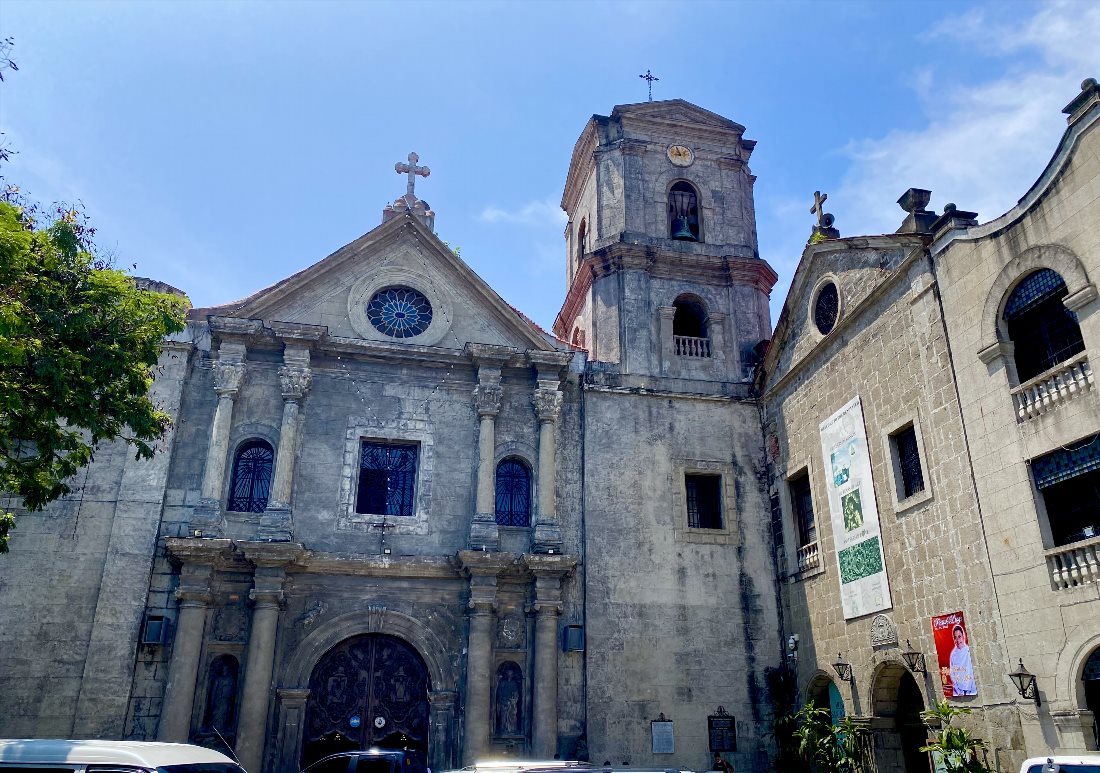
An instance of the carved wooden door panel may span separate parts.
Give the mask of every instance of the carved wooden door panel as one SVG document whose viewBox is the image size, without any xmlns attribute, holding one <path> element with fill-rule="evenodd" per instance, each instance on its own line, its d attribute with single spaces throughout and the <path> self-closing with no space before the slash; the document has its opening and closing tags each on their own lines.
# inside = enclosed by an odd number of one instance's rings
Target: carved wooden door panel
<svg viewBox="0 0 1100 773">
<path fill-rule="evenodd" d="M 428 740 L 428 674 L 422 659 L 410 645 L 398 638 L 379 634 L 370 634 L 347 640 L 329 651 L 316 666 L 310 678 L 303 749 L 306 756 L 318 759 L 322 750 L 365 749 L 375 746 L 391 748 L 411 748 L 426 756 Z"/>
</svg>

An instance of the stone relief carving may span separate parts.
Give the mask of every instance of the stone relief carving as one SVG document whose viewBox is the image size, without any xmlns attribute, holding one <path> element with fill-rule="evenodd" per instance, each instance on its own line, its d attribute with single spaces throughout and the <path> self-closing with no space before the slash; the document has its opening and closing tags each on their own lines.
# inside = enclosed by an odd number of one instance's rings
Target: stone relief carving
<svg viewBox="0 0 1100 773">
<path fill-rule="evenodd" d="M 310 387 L 312 379 L 312 369 L 304 367 L 283 365 L 279 368 L 279 375 L 282 395 L 284 399 L 302 399 Z"/>
<path fill-rule="evenodd" d="M 498 619 L 497 641 L 499 647 L 509 649 L 525 649 L 526 629 L 523 617 L 518 614 L 510 614 Z"/>
<path fill-rule="evenodd" d="M 301 627 L 306 628 L 310 627 L 324 614 L 328 607 L 327 603 L 321 600 L 318 600 L 311 604 L 302 615 L 298 617 L 298 622 Z"/>
<path fill-rule="evenodd" d="M 563 400 L 563 393 L 557 389 L 539 388 L 535 393 L 532 401 L 534 405 L 539 421 L 548 421 L 553 422 L 558 420 Z"/>
<path fill-rule="evenodd" d="M 896 628 L 888 616 L 883 614 L 879 614 L 872 619 L 871 626 L 871 643 L 873 647 L 889 645 L 896 645 L 898 641 Z"/>
<path fill-rule="evenodd" d="M 385 605 L 370 605 L 367 609 L 367 630 L 370 632 L 378 632 L 382 630 L 386 609 Z"/>
<path fill-rule="evenodd" d="M 213 365 L 214 385 L 216 393 L 220 396 L 226 396 L 235 397 L 241 385 L 245 370 L 244 363 L 231 361 L 225 362 L 219 360 Z"/>
<path fill-rule="evenodd" d="M 240 642 L 245 640 L 247 628 L 247 612 L 241 602 L 233 602 L 218 609 L 215 616 L 213 630 L 213 638 L 217 641 Z"/>
</svg>

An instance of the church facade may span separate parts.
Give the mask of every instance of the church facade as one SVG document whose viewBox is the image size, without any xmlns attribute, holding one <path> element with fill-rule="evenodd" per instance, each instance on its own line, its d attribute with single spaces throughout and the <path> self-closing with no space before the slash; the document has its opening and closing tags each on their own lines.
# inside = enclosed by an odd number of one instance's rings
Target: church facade
<svg viewBox="0 0 1100 773">
<path fill-rule="evenodd" d="M 231 745 L 249 772 L 290 773 L 334 750 L 402 744 L 438 772 L 492 756 L 589 759 L 620 764 L 705 769 L 718 749 L 740 770 L 766 770 L 777 753 L 771 725 L 777 714 L 812 699 L 868 722 L 880 770 L 926 771 L 914 750 L 926 731 L 916 714 L 939 695 L 968 706 L 1004 770 L 1028 752 L 1096 748 L 1092 721 L 1100 675 L 1100 607 L 1093 441 L 1100 427 L 1091 369 L 1100 219 L 1100 93 L 1093 81 L 1070 106 L 1070 128 L 1044 176 L 1012 212 L 981 226 L 972 212 L 928 213 L 926 191 L 908 191 L 898 234 L 842 239 L 823 210 L 773 335 L 767 302 L 777 275 L 758 252 L 749 141 L 741 125 L 679 99 L 620 106 L 588 122 L 574 149 L 565 184 L 567 294 L 551 335 L 509 306 L 434 234 L 434 214 L 414 188 L 429 171 L 410 153 L 406 194 L 385 208 L 381 225 L 307 269 L 236 303 L 191 310 L 187 330 L 166 343 L 153 391 L 175 423 L 153 460 L 134 461 L 122 446 L 103 446 L 70 497 L 19 518 L 10 554 L 0 559 L 0 736 L 151 738 Z M 1008 673 L 1021 658 L 1035 674 L 1042 703 L 1016 694 Z M 1020 337 L 1041 327 L 1046 338 L 1034 357 Z"/>
</svg>

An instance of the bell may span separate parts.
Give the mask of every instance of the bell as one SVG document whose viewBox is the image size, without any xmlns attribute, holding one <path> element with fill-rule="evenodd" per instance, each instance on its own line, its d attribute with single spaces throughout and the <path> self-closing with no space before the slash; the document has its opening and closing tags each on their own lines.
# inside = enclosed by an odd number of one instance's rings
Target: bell
<svg viewBox="0 0 1100 773">
<path fill-rule="evenodd" d="M 672 226 L 672 239 L 680 240 L 695 241 L 696 237 L 692 232 L 686 218 L 679 216 L 673 219 Z"/>
</svg>

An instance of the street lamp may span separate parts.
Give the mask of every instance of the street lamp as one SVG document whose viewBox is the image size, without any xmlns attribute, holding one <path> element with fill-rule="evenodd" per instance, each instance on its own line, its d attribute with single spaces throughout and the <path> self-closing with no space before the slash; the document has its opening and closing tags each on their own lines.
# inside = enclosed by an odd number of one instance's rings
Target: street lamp
<svg viewBox="0 0 1100 773">
<path fill-rule="evenodd" d="M 911 645 L 909 640 L 906 639 L 907 650 L 900 653 L 911 672 L 916 673 L 926 673 L 926 664 L 924 654 L 914 650 Z"/>
<path fill-rule="evenodd" d="M 852 674 L 852 667 L 850 663 L 844 660 L 841 653 L 838 653 L 837 661 L 832 664 L 841 680 L 849 682 L 853 681 Z"/>
<path fill-rule="evenodd" d="M 1036 677 L 1023 666 L 1022 657 L 1016 670 L 1007 674 L 1014 683 L 1021 697 L 1034 699 L 1037 706 L 1041 705 L 1041 701 L 1036 684 Z"/>
</svg>

